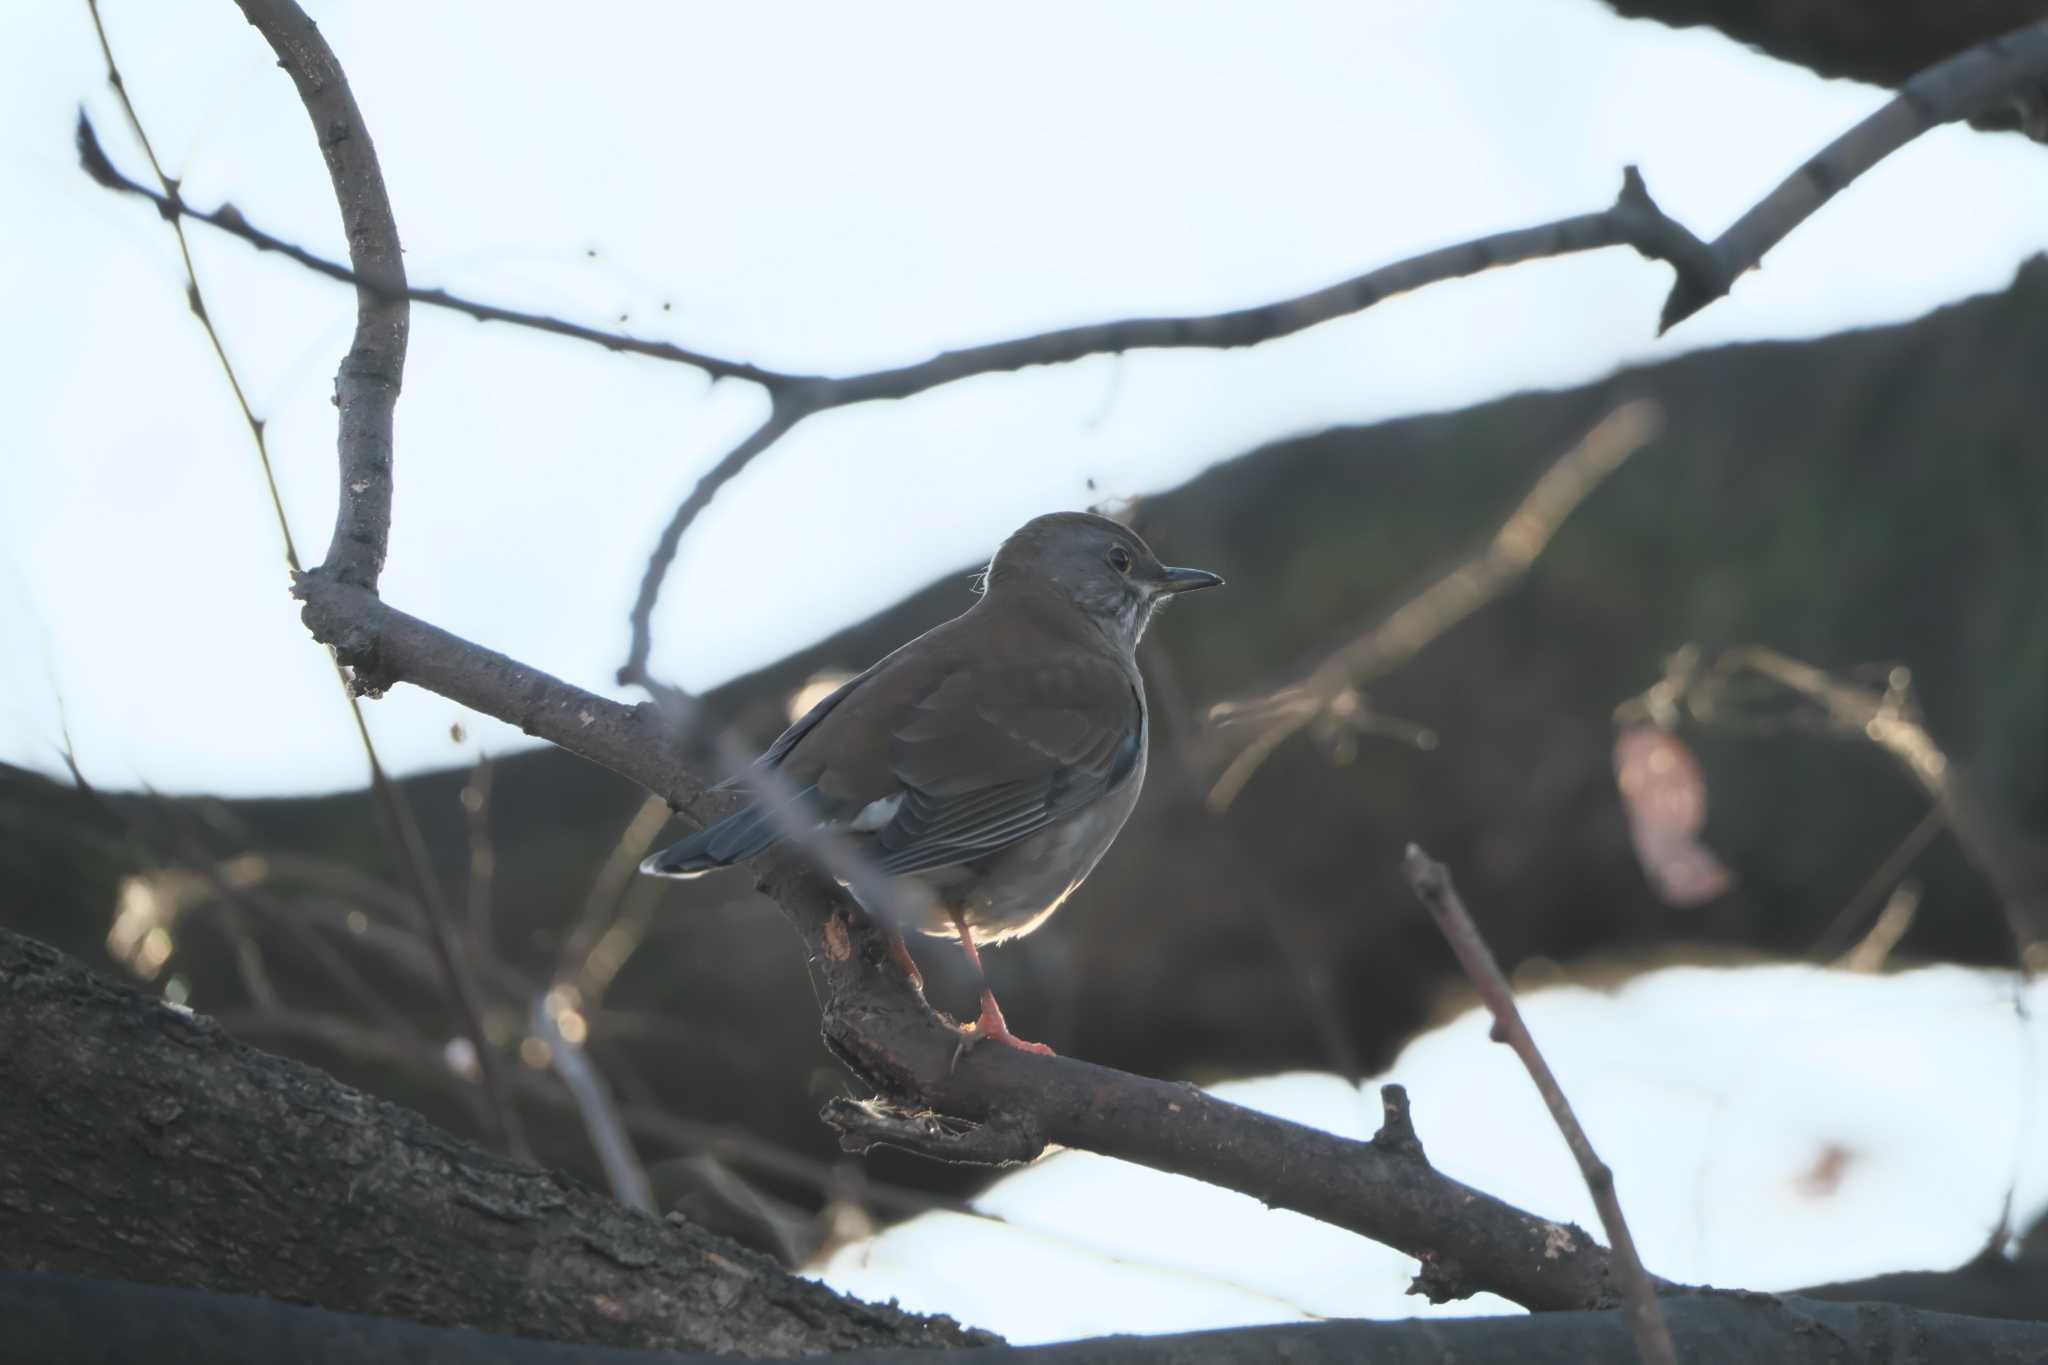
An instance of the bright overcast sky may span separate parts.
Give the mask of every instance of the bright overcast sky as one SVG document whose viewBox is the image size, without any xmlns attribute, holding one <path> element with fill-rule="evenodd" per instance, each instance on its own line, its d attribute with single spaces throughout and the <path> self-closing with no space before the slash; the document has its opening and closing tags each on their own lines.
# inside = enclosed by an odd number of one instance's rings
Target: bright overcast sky
<svg viewBox="0 0 2048 1365">
<path fill-rule="evenodd" d="M 1632 160 L 1670 213 L 1710 234 L 1885 96 L 1762 59 L 1712 35 L 1617 21 L 1591 0 L 1476 0 L 1206 7 L 553 4 L 439 0 L 435 5 L 315 4 L 376 137 L 415 280 L 774 365 L 848 372 L 1076 320 L 1245 305 L 1319 285 L 1420 249 L 1605 205 Z M 972 381 L 916 399 L 814 418 L 723 494 L 684 545 L 655 625 L 657 669 L 698 688 L 775 657 L 982 555 L 1029 514 L 1175 485 L 1212 462 L 1289 433 L 1577 382 L 1682 348 L 1897 320 L 2003 284 L 2048 235 L 2048 154 L 2013 137 L 1942 130 L 1893 159 L 1808 223 L 1727 299 L 1662 343 L 1651 333 L 1669 273 L 1619 250 L 1442 287 L 1247 353 L 1132 356 Z M 63 718 L 98 783 L 248 794 L 354 786 L 364 770 L 323 653 L 298 626 L 253 449 L 184 294 L 172 236 L 149 208 L 94 188 L 74 167 L 70 125 L 82 103 L 131 175 L 147 170 L 105 87 L 83 0 L 45 0 L 0 11 L 0 156 L 15 196 L 0 225 L 10 443 L 0 521 L 0 759 L 55 770 Z M 760 395 L 686 370 L 419 309 L 399 412 L 396 519 L 385 592 L 401 607 L 603 692 L 625 650 L 625 614 L 653 537 L 697 474 L 762 410 Z M 195 204 L 233 202 L 258 224 L 335 257 L 343 247 L 325 172 L 289 82 L 228 0 L 106 0 L 111 37 L 158 150 Z M 326 546 L 335 483 L 330 382 L 354 313 L 349 292 L 194 226 L 201 283 L 272 442 L 292 526 L 310 559 Z M 404 771 L 456 761 L 451 720 L 497 752 L 525 741 L 438 698 L 406 688 L 370 709 L 388 763 Z M 1257 566 L 1223 566 L 1249 591 Z"/>
</svg>

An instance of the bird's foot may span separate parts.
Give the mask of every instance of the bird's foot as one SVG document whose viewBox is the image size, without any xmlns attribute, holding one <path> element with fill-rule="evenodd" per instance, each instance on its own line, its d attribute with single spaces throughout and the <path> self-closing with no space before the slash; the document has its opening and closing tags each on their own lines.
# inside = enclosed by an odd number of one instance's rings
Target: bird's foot
<svg viewBox="0 0 2048 1365">
<path fill-rule="evenodd" d="M 961 1030 L 970 1044 L 990 1039 L 1020 1050 L 1047 1056 L 1055 1056 L 1054 1050 L 1044 1044 L 1020 1039 L 1009 1030 L 1005 1019 L 991 991 L 983 989 L 980 1017 L 974 1022 Z"/>
</svg>

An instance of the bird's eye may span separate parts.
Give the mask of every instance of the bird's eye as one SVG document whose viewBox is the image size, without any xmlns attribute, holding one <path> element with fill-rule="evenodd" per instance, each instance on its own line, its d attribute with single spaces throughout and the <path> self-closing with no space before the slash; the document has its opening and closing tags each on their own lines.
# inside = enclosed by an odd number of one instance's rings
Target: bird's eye
<svg viewBox="0 0 2048 1365">
<path fill-rule="evenodd" d="M 1128 574 L 1132 566 L 1132 559 L 1125 549 L 1119 546 L 1111 549 L 1107 556 L 1109 564 L 1120 574 Z"/>
</svg>

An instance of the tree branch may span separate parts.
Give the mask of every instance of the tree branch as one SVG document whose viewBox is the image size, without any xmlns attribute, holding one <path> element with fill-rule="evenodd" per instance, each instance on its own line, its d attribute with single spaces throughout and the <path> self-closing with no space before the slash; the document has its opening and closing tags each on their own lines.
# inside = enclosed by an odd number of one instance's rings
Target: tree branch
<svg viewBox="0 0 2048 1365">
<path fill-rule="evenodd" d="M 695 1354 L 626 1352 L 442 1329 L 226 1295 L 45 1275 L 0 1274 L 0 1314 L 9 1322 L 12 1358 L 27 1361 L 189 1359 L 216 1365 L 268 1365 L 316 1359 L 326 1365 L 369 1365 L 394 1360 L 434 1361 L 439 1365 L 720 1365 L 730 1357 Z M 1503 1365 L 1533 1361 L 1570 1361 L 1578 1365 L 1634 1365 L 1635 1347 L 1618 1313 L 1575 1313 L 1452 1320 L 1343 1321 L 1227 1329 L 1157 1336 L 1125 1336 L 1027 1347 L 981 1346 L 972 1355 L 988 1365 L 1319 1365 Z M 1756 1294 L 1715 1293 L 1672 1302 L 1672 1332 L 1689 1360 L 1760 1365 L 1979 1365 L 2041 1359 L 2048 1350 L 2048 1327 L 1918 1310 L 1880 1303 L 1826 1303 Z M 918 1356 L 885 1346 L 834 1353 L 835 1365 L 907 1365 Z"/>
<path fill-rule="evenodd" d="M 1612 1172 L 1596 1153 L 1518 1009 L 1510 985 L 1452 883 L 1447 869 L 1410 843 L 1404 861 L 1404 872 L 1413 892 L 1431 913 L 1493 1019 L 1492 1039 L 1509 1045 L 1524 1065 L 1576 1160 L 1614 1250 L 1617 1272 L 1627 1297 L 1627 1317 L 1644 1365 L 1677 1365 L 1672 1340 L 1657 1303 L 1658 1287 L 1641 1263 L 1616 1192 Z"/>
<path fill-rule="evenodd" d="M 364 349 L 362 322 L 372 314 L 397 317 L 396 360 L 402 364 L 404 305 L 408 299 L 677 363 L 763 385 L 775 403 L 769 419 L 700 479 L 663 532 L 647 564 L 631 615 L 632 638 L 619 680 L 647 684 L 648 622 L 681 537 L 722 486 L 807 416 L 856 403 L 907 398 L 965 378 L 1141 349 L 1228 348 L 1257 344 L 1358 312 L 1397 294 L 1500 266 L 1622 245 L 1672 265 L 1677 277 L 1662 311 L 1659 331 L 1667 331 L 1728 292 L 1736 279 L 1843 187 L 1926 130 L 1980 113 L 2048 78 L 2048 20 L 1949 59 L 1908 80 L 1893 101 L 1830 144 L 1709 245 L 1667 215 L 1652 200 L 1636 167 L 1626 167 L 1622 190 L 1610 208 L 1428 252 L 1288 300 L 1210 315 L 1126 319 L 1071 327 L 942 353 L 917 364 L 834 378 L 780 371 L 406 285 L 388 220 L 374 155 L 344 83 L 321 84 L 323 72 L 339 73 L 324 45 L 307 47 L 301 91 L 325 92 L 311 110 L 332 170 L 367 169 L 376 194 L 342 200 L 353 259 L 360 227 L 377 250 L 351 272 L 252 226 L 230 207 L 203 213 L 118 173 L 81 117 L 78 137 L 82 166 L 103 186 L 149 199 L 167 216 L 191 216 L 359 288 L 359 387 L 385 404 L 379 446 L 374 405 L 359 408 L 364 434 L 359 472 L 343 471 L 343 498 L 381 499 L 381 510 L 366 501 L 359 523 L 389 522 L 389 404 L 396 396 L 395 368 L 387 395 L 374 389 L 385 355 Z M 371 588 L 385 547 L 381 536 L 342 555 L 344 535 L 356 533 L 345 517 L 329 559 Z M 281 12 L 289 0 L 239 0 L 247 13 Z"/>
<path fill-rule="evenodd" d="M 1659 332 L 1668 330 L 1727 293 L 1734 281 L 1842 189 L 1912 140 L 1942 124 L 1967 119 L 2022 94 L 2048 77 L 2048 20 L 2042 20 L 1942 61 L 1905 81 L 1895 98 L 1845 133 L 1790 175 L 1708 246 L 1709 263 L 1691 273 L 1681 272 L 1663 307 Z"/>
<path fill-rule="evenodd" d="M 0 1107 L 0 1270 L 45 1270 L 195 1287 L 572 1342 L 784 1355 L 876 1345 L 956 1345 L 989 1338 L 950 1323 L 842 1298 L 687 1222 L 640 1215 L 570 1179 L 499 1158 L 448 1136 L 413 1113 L 355 1092 L 315 1070 L 238 1043 L 216 1023 L 116 984 L 34 941 L 0 930 L 0 1094 L 32 1100 Z M 0 1359 L 24 1359 L 14 1320 L 0 1336 Z"/>
<path fill-rule="evenodd" d="M 405 272 L 397 229 L 371 138 L 339 63 L 314 24 L 292 0 L 235 0 L 247 18 L 276 53 L 306 108 L 335 190 L 357 285 L 358 317 L 352 345 L 336 376 L 336 399 L 340 412 L 340 509 L 323 572 L 364 588 L 375 589 L 388 547 L 392 489 L 393 421 L 410 331 Z"/>
</svg>

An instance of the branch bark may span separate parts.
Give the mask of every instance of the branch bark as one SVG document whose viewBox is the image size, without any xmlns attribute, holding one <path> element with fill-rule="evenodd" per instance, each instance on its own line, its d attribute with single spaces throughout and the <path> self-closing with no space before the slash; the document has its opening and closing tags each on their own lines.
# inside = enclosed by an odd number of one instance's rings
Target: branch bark
<svg viewBox="0 0 2048 1365">
<path fill-rule="evenodd" d="M 776 1355 L 877 1346 L 961 1345 L 989 1339 L 952 1324 L 841 1298 L 689 1223 L 643 1216 L 554 1174 L 511 1163 L 455 1140 L 410 1112 L 349 1090 L 322 1073 L 239 1044 L 214 1023 L 117 985 L 33 941 L 0 930 L 0 1095 L 0 1226 L 0 1267 L 180 1285 L 571 1342 Z M 11 1323 L 0 1352 L 23 1349 Z"/>
<path fill-rule="evenodd" d="M 1708 246 L 1711 268 L 1678 276 L 1662 310 L 1659 331 L 1667 331 L 1729 291 L 1734 281 L 1842 189 L 1908 143 L 1937 126 L 1974 117 L 2000 103 L 2026 94 L 2048 78 L 2048 20 L 2041 20 L 1938 63 L 1905 81 L 1894 99 L 1835 140 L 1777 186 Z"/>
<path fill-rule="evenodd" d="M 0 1313 L 10 1325 L 0 1358 L 44 1365 L 73 1360 L 205 1361 L 209 1365 L 279 1365 L 280 1360 L 350 1365 L 401 1359 L 465 1365 L 711 1365 L 727 1357 L 614 1351 L 460 1332 L 234 1297 L 62 1277 L 0 1274 Z M 989 1365 L 1237 1365 L 1281 1361 L 1296 1365 L 1505 1365 L 1509 1362 L 1571 1361 L 1581 1365 L 1633 1365 L 1633 1345 L 1617 1313 L 1575 1313 L 1440 1321 L 1348 1321 L 1244 1328 L 1161 1336 L 1128 1336 L 1027 1347 L 982 1346 L 973 1358 Z M 1672 1303 L 1673 1331 L 1688 1359 L 1775 1365 L 1983 1365 L 2041 1358 L 2048 1349 L 2048 1327 L 1865 1303 L 1824 1303 L 1752 1294 L 1716 1293 Z M 832 1358 L 841 1365 L 904 1365 L 919 1358 L 906 1350 L 885 1348 L 852 1350 Z"/>
</svg>

